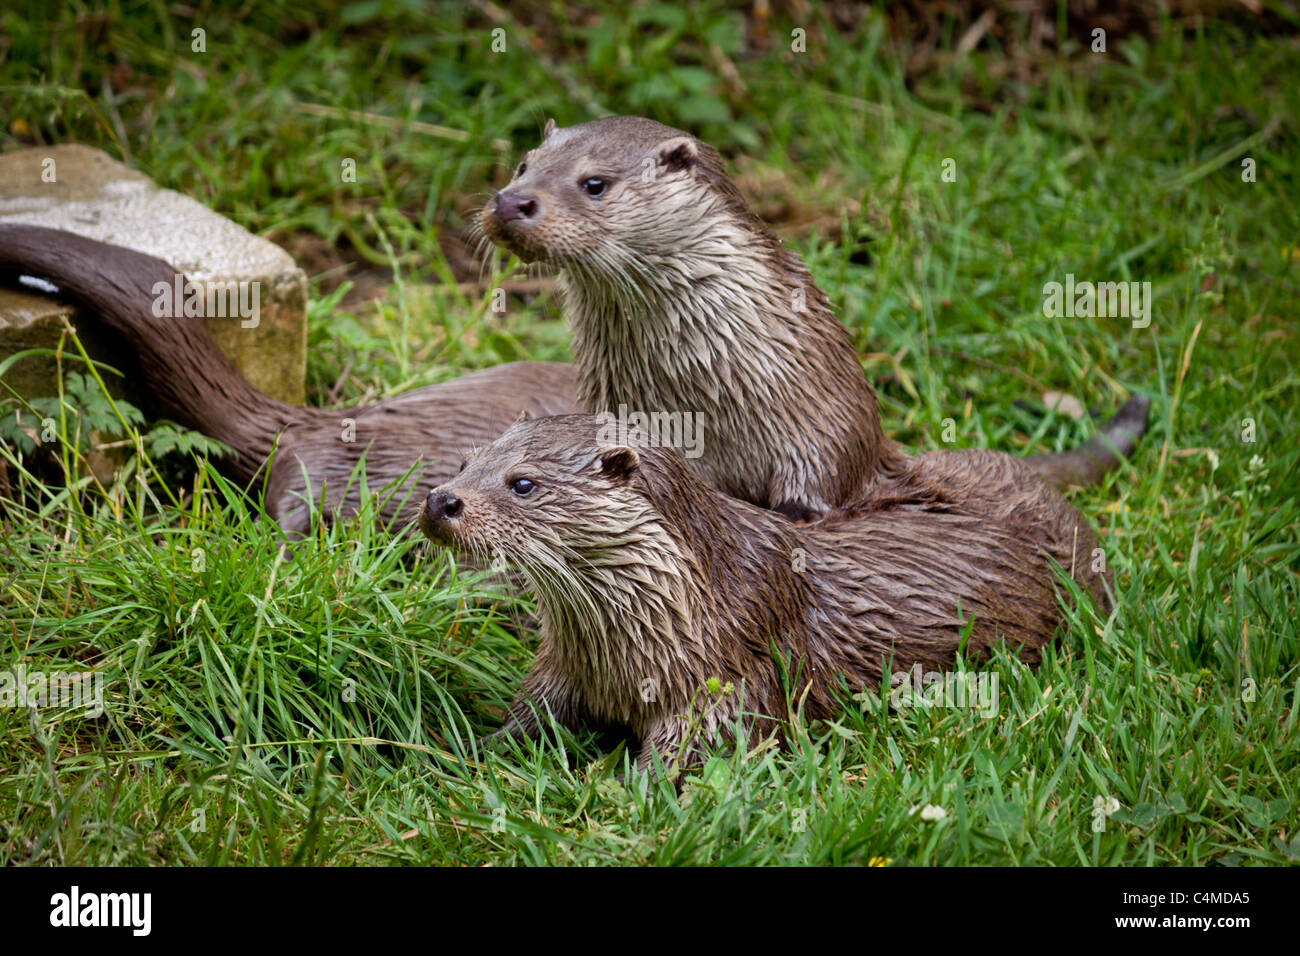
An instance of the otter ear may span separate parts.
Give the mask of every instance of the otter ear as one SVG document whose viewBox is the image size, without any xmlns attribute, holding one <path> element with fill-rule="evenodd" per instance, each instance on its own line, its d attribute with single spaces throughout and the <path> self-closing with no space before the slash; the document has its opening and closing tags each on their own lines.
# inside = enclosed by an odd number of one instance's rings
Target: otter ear
<svg viewBox="0 0 1300 956">
<path fill-rule="evenodd" d="M 527 409 L 521 409 L 519 416 L 515 420 L 513 424 L 519 424 L 530 421 L 532 420 L 532 416 Z"/>
<path fill-rule="evenodd" d="M 689 168 L 698 161 L 698 142 L 691 136 L 679 136 L 661 142 L 656 148 L 658 155 L 657 163 L 668 171 L 675 171 Z"/>
<path fill-rule="evenodd" d="M 557 128 L 556 121 L 552 118 L 548 118 L 545 124 L 543 135 L 543 142 L 554 133 Z"/>
<path fill-rule="evenodd" d="M 626 446 L 614 446 L 600 451 L 599 458 L 601 473 L 606 477 L 617 480 L 625 480 L 638 470 L 640 463 L 639 455 L 633 448 Z"/>
</svg>

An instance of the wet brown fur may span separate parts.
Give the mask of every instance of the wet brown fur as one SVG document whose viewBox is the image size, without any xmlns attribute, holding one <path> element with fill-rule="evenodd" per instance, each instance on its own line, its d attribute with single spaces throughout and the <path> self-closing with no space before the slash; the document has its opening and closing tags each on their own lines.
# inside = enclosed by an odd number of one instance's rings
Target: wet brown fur
<svg viewBox="0 0 1300 956">
<path fill-rule="evenodd" d="M 678 454 L 662 447 L 609 445 L 597 416 L 571 415 L 517 423 L 493 444 L 469 457 L 462 473 L 433 492 L 419 523 L 428 536 L 481 557 L 500 556 L 518 566 L 537 592 L 542 623 L 540 649 L 501 733 L 535 740 L 551 714 L 563 727 L 628 727 L 641 742 L 638 765 L 697 760 L 699 739 L 732 738 L 738 718 L 746 744 L 766 735 L 787 713 L 786 684 L 808 720 L 833 716 L 843 704 L 842 691 L 877 687 L 887 673 L 952 665 L 968 623 L 967 659 L 978 659 L 1003 640 L 1031 664 L 1062 624 L 1061 573 L 1071 577 L 1105 609 L 1111 607 L 1104 574 L 1094 571 L 1096 540 L 1084 517 L 1019 461 L 993 452 L 968 452 L 954 474 L 940 473 L 926 486 L 876 488 L 848 512 L 804 526 L 722 494 L 697 478 Z M 705 688 L 711 677 L 735 686 L 732 695 L 713 694 Z M 439 494 L 460 502 L 454 517 L 436 510 Z M 512 489 L 520 477 L 534 483 L 523 498 Z M 984 493 L 965 493 L 973 481 Z"/>
<path fill-rule="evenodd" d="M 364 455 L 366 487 L 380 519 L 413 522 L 426 488 L 455 474 L 465 453 L 499 435 L 524 410 L 539 416 L 576 410 L 573 368 L 563 364 L 532 362 L 508 363 L 358 407 L 334 410 L 295 406 L 272 399 L 249 384 L 232 366 L 197 319 L 155 317 L 152 312 L 154 282 L 173 283 L 177 271 L 157 258 L 69 233 L 35 226 L 0 224 L 0 273 L 35 275 L 53 282 L 66 297 L 86 307 L 130 348 L 156 413 L 223 442 L 234 454 L 216 461 L 223 472 L 244 486 L 266 481 L 266 510 L 288 533 L 302 534 L 310 524 L 309 498 L 331 517 L 353 515 L 361 508 L 362 485 L 351 476 Z M 344 432 L 348 418 L 356 425 Z"/>
<path fill-rule="evenodd" d="M 702 479 L 729 494 L 804 519 L 852 504 L 880 482 L 927 480 L 920 469 L 959 483 L 963 457 L 944 459 L 941 452 L 911 459 L 882 431 L 876 399 L 847 332 L 798 255 L 788 250 L 750 209 L 713 148 L 683 132 L 639 117 L 610 117 L 568 128 L 548 125 L 541 145 L 526 154 L 511 183 L 482 209 L 480 223 L 487 237 L 521 256 L 558 267 L 566 295 L 565 314 L 573 335 L 580 402 L 589 412 L 687 412 L 703 418 L 704 452 L 688 464 Z M 1066 455 L 1031 456 L 1023 464 L 1057 486 L 1095 481 L 1130 451 L 1145 427 L 1146 399 L 1138 396 L 1087 446 Z M 527 216 L 505 216 L 498 204 L 531 203 Z M 594 175 L 606 184 L 600 196 L 586 195 L 583 184 Z"/>
<path fill-rule="evenodd" d="M 799 257 L 786 249 L 747 206 L 715 150 L 687 135 L 644 119 L 617 117 L 577 127 L 590 143 L 582 155 L 604 169 L 625 167 L 632 157 L 652 157 L 658 179 L 649 190 L 686 175 L 703 183 L 712 202 L 703 222 L 721 235 L 704 243 L 707 250 L 734 237 L 756 265 L 747 282 L 760 324 L 739 338 L 718 327 L 716 303 L 693 308 L 669 294 L 638 322 L 618 303 L 624 299 L 643 305 L 664 291 L 653 275 L 639 275 L 638 289 L 608 289 L 583 261 L 593 246 L 575 246 L 577 258 L 561 255 L 565 231 L 611 245 L 598 219 L 569 212 L 551 226 L 550 249 L 518 248 L 557 263 L 567 277 L 578 366 L 525 362 L 502 365 L 361 407 L 333 411 L 279 403 L 253 388 L 234 370 L 197 320 L 155 318 L 151 311 L 154 282 L 172 283 L 176 271 L 159 259 L 66 232 L 28 225 L 0 224 L 0 271 L 46 278 L 98 317 L 132 349 L 155 412 L 222 441 L 234 451 L 219 467 L 242 483 L 266 481 L 268 511 L 289 533 L 300 534 L 309 526 L 309 498 L 331 516 L 353 514 L 360 508 L 362 487 L 351 475 L 364 454 L 367 490 L 381 492 L 377 512 L 382 519 L 411 520 L 419 503 L 416 491 L 449 477 L 465 452 L 496 437 L 522 409 L 538 416 L 587 409 L 615 411 L 621 402 L 636 410 L 678 409 L 705 413 L 705 457 L 692 463 L 701 476 L 729 494 L 805 519 L 851 503 L 878 480 L 918 481 L 930 470 L 958 494 L 963 452 L 936 452 L 910 459 L 881 431 L 875 394 L 862 374 L 852 344 Z M 1057 485 L 1096 480 L 1132 448 L 1145 426 L 1146 400 L 1138 395 L 1096 436 L 1077 451 L 1023 460 Z M 689 348 L 654 324 L 665 315 L 689 332 Z M 784 304 L 797 290 L 805 297 L 806 313 L 792 313 Z M 553 157 L 552 180 L 574 159 L 563 152 Z M 347 419 L 355 421 L 354 441 L 344 441 Z M 664 263 L 685 261 L 680 251 L 667 251 Z M 575 134 L 548 128 L 548 141 Z M 720 288 L 735 295 L 734 281 Z"/>
</svg>

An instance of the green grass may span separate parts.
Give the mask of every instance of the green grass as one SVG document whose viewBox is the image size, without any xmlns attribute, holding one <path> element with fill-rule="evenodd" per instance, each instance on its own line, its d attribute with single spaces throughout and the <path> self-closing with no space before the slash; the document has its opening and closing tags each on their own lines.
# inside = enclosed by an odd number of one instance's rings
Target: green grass
<svg viewBox="0 0 1300 956">
<path fill-rule="evenodd" d="M 1300 860 L 1298 466 L 1297 365 L 1300 61 L 1294 37 L 1270 39 L 1211 21 L 1197 33 L 1109 38 L 1111 54 L 1044 58 L 1024 84 L 992 68 L 1006 60 L 994 43 L 910 82 L 879 14 L 840 34 L 819 13 L 810 24 L 773 23 L 774 51 L 749 52 L 739 16 L 711 3 L 688 15 L 655 4 L 581 17 L 556 4 L 507 24 L 508 53 L 490 52 L 491 21 L 454 7 L 393 2 L 328 4 L 313 26 L 278 4 L 200 8 L 194 21 L 165 4 L 108 3 L 109 20 L 33 11 L 1 14 L 0 101 L 9 120 L 0 147 L 69 140 L 93 143 L 291 249 L 314 236 L 360 265 L 396 266 L 401 279 L 376 306 L 342 305 L 330 276 L 318 283 L 311 313 L 310 398 L 322 402 L 347 366 L 339 403 L 369 398 L 513 358 L 565 358 L 567 345 L 555 302 L 513 303 L 504 318 L 449 287 L 453 272 L 440 247 L 511 161 L 491 140 L 532 146 L 545 116 L 579 122 L 603 107 L 689 127 L 724 150 L 749 184 L 776 176 L 775 194 L 841 228 L 791 236 L 850 329 L 881 396 L 886 428 L 913 451 L 941 447 L 944 420 L 953 419 L 957 444 L 1024 452 L 1073 446 L 1095 426 L 1032 410 L 1053 389 L 1107 413 L 1131 390 L 1153 396 L 1152 426 L 1130 467 L 1073 499 L 1097 523 L 1121 595 L 1111 619 L 1079 611 L 1036 672 L 1004 657 L 986 666 L 1001 682 L 996 716 L 958 708 L 892 710 L 868 693 L 833 723 L 791 726 L 785 750 L 718 756 L 684 790 L 615 782 L 628 756 L 581 735 L 544 748 L 482 749 L 532 657 L 529 609 L 496 580 L 457 572 L 447 555 L 359 520 L 281 553 L 277 532 L 207 467 L 175 454 L 133 455 L 115 483 L 101 488 L 69 448 L 53 474 L 18 469 L 16 449 L 3 448 L 20 502 L 0 515 L 0 670 L 93 671 L 105 681 L 105 715 L 0 707 L 0 862 L 25 864 L 768 863 L 1280 864 Z M 1150 329 L 1119 319 L 1046 319 L 1041 288 L 1070 272 L 1082 279 L 1151 281 L 1157 307 Z M 304 102 L 463 129 L 465 141 L 302 112 Z M 792 26 L 809 28 L 808 54 L 783 51 Z M 1119 801 L 1100 833 L 1092 827 L 1097 798 Z M 341 158 L 357 158 L 358 183 L 339 182 Z M 208 53 L 191 54 L 186 37 L 204 26 Z M 1241 157 L 1257 160 L 1258 181 L 1242 182 Z M 956 159 L 957 182 L 942 181 L 943 159 Z M 921 820 L 924 805 L 943 807 L 942 821 Z"/>
</svg>

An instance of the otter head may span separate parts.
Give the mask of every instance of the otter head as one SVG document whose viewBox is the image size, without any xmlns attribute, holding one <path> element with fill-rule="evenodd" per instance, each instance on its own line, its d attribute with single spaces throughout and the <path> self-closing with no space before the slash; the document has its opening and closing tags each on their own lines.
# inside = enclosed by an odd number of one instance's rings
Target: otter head
<svg viewBox="0 0 1300 956">
<path fill-rule="evenodd" d="M 549 585 L 575 581 L 603 563 L 601 556 L 617 550 L 628 560 L 639 550 L 648 555 L 664 545 L 662 523 L 643 473 L 643 455 L 663 456 L 663 450 L 603 439 L 604 418 L 590 415 L 568 415 L 531 420 L 523 417 L 494 442 L 469 456 L 456 478 L 430 491 L 419 516 L 420 529 L 431 539 L 485 557 L 501 556 L 524 571 L 539 591 L 551 592 Z"/>
<path fill-rule="evenodd" d="M 757 222 L 725 175 L 723 164 L 715 150 L 686 133 L 639 117 L 610 117 L 563 129 L 548 121 L 541 144 L 522 158 L 509 185 L 484 206 L 479 220 L 488 238 L 526 260 L 552 263 L 580 281 L 603 281 L 616 287 L 621 277 L 651 278 L 664 261 L 717 245 L 719 239 L 708 230 L 709 214 L 721 203 L 737 214 L 728 218 Z"/>
</svg>

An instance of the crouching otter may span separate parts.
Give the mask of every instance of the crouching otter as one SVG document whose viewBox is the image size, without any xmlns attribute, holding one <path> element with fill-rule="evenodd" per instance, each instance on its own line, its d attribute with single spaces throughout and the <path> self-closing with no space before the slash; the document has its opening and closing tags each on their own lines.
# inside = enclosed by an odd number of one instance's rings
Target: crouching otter
<svg viewBox="0 0 1300 956">
<path fill-rule="evenodd" d="M 608 422 L 603 416 L 569 415 L 517 422 L 492 444 L 470 456 L 458 477 L 430 491 L 418 520 L 426 536 L 483 558 L 500 556 L 517 566 L 536 592 L 542 625 L 539 650 L 501 733 L 536 740 L 549 713 L 564 727 L 627 727 L 640 739 L 639 768 L 697 761 L 700 741 L 740 733 L 748 743 L 768 733 L 787 712 L 787 689 L 811 720 L 837 713 L 843 681 L 851 690 L 878 686 L 888 672 L 950 666 L 964 641 L 966 657 L 978 657 L 1003 640 L 1032 664 L 1062 623 L 1060 573 L 1068 574 L 1105 609 L 1110 606 L 1103 573 L 1094 570 L 1095 537 L 1080 513 L 1014 458 L 990 452 L 967 452 L 962 470 L 988 493 L 953 501 L 940 481 L 868 496 L 854 512 L 804 526 L 716 491 L 697 477 L 671 448 L 603 441 Z M 737 693 L 715 698 L 705 689 L 712 680 L 733 684 Z"/>
</svg>

